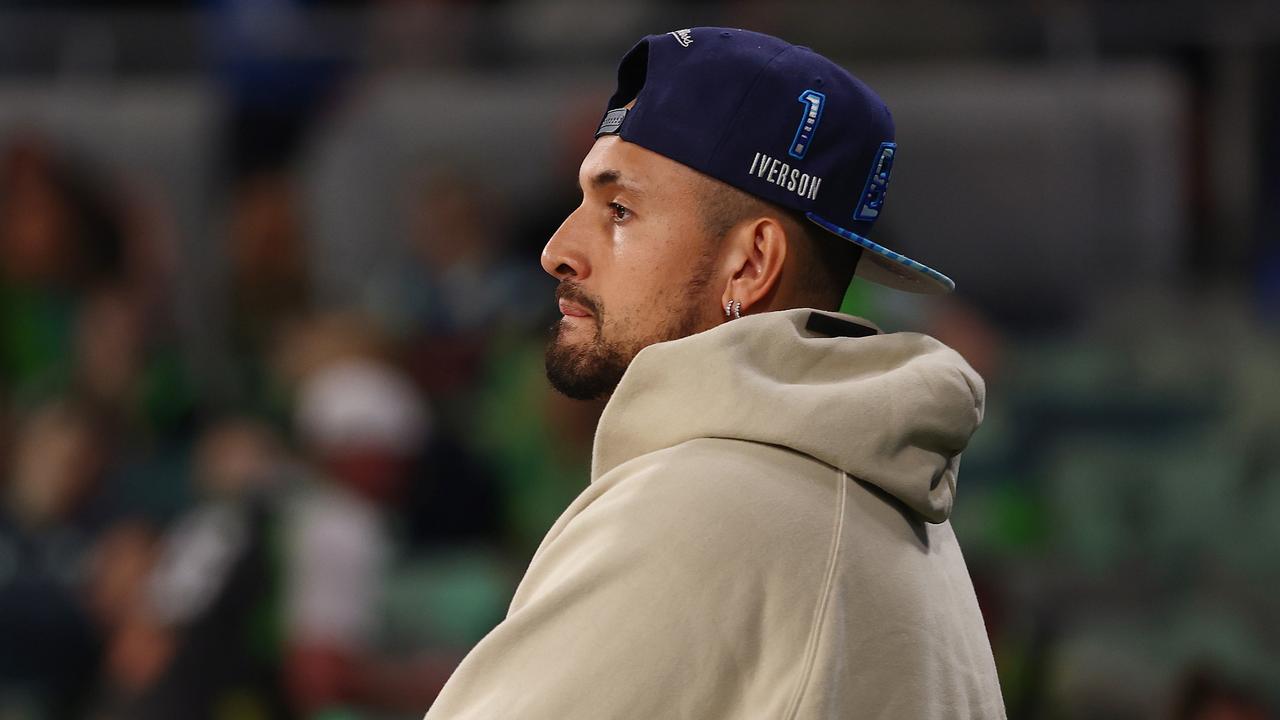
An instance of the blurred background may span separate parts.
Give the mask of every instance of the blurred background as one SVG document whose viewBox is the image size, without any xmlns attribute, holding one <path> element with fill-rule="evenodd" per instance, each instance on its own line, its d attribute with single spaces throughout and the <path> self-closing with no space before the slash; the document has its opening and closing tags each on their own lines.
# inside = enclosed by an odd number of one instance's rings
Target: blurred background
<svg viewBox="0 0 1280 720">
<path fill-rule="evenodd" d="M 1221 0 L 911 0 L 901 3 L 724 1 L 603 3 L 584 0 L 155 0 L 128 3 L 0 0 L 0 720 L 167 718 L 419 718 L 462 655 L 499 619 L 540 537 L 585 484 L 598 405 L 571 403 L 550 392 L 541 370 L 554 284 L 538 267 L 539 248 L 578 201 L 573 179 L 611 89 L 616 60 L 643 34 L 711 23 L 766 31 L 816 48 L 867 80 L 894 108 L 901 154 L 879 239 L 955 277 L 960 290 L 951 298 L 914 298 L 855 281 L 843 308 L 892 329 L 930 332 L 958 349 L 988 380 L 987 418 L 965 458 L 954 524 L 978 587 L 1012 718 L 1274 718 L 1280 705 L 1280 3 Z"/>
</svg>

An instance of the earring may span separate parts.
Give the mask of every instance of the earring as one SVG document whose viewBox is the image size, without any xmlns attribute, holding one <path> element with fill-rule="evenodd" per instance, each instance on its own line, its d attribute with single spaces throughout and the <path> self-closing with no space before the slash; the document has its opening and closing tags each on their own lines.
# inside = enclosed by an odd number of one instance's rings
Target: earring
<svg viewBox="0 0 1280 720">
<path fill-rule="evenodd" d="M 724 309 L 726 319 L 732 318 L 733 319 L 737 319 L 741 317 L 741 302 L 736 300 L 731 300 L 726 305 Z"/>
</svg>

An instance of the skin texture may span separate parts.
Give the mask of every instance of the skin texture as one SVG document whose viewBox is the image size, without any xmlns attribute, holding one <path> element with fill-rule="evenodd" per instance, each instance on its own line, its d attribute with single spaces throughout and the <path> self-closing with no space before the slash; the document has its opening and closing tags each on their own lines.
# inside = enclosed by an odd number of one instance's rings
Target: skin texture
<svg viewBox="0 0 1280 720">
<path fill-rule="evenodd" d="M 674 161 L 615 136 L 598 138 L 579 169 L 584 202 L 565 219 L 540 256 L 543 268 L 560 282 L 555 293 L 564 316 L 553 327 L 554 337 L 547 351 L 547 374 L 554 388 L 575 399 L 595 399 L 609 396 L 638 351 L 650 344 L 680 338 L 725 323 L 724 306 L 733 299 L 741 303 L 743 314 L 807 305 L 802 279 L 787 268 L 788 235 L 800 232 L 788 220 L 766 210 L 750 215 L 717 236 L 705 224 L 699 203 L 714 193 L 718 182 Z"/>
</svg>

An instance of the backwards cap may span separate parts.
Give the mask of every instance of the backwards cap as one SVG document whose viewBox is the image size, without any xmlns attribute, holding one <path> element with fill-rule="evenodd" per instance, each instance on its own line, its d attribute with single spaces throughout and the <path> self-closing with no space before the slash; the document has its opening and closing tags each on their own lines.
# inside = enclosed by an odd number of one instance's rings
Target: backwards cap
<svg viewBox="0 0 1280 720">
<path fill-rule="evenodd" d="M 854 274 L 867 280 L 908 292 L 937 294 L 954 290 L 954 282 L 943 274 L 867 239 L 872 227 L 881 214 L 897 149 L 891 112 L 873 90 L 838 65 L 809 49 L 764 34 L 726 28 L 700 27 L 645 37 L 624 56 L 618 69 L 618 84 L 595 136 L 613 134 L 765 200 L 799 212 L 825 230 L 866 250 Z"/>
</svg>

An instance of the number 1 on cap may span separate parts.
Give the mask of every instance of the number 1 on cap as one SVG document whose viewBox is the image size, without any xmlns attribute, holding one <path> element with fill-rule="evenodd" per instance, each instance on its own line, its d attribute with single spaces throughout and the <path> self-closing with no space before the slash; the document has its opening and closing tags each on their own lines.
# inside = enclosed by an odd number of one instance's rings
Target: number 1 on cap
<svg viewBox="0 0 1280 720">
<path fill-rule="evenodd" d="M 803 159 L 811 143 L 813 135 L 821 118 L 823 107 L 825 103 L 825 95 L 812 89 L 807 89 L 799 95 L 798 100 L 804 107 L 804 111 L 789 150 L 789 155 L 798 159 Z"/>
</svg>

